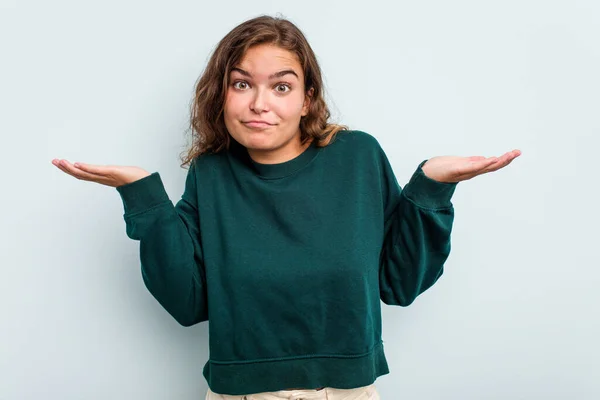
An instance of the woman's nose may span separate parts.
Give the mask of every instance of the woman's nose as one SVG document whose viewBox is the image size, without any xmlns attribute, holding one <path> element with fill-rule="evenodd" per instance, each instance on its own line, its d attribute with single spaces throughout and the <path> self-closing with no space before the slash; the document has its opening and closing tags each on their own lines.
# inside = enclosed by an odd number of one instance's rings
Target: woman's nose
<svg viewBox="0 0 600 400">
<path fill-rule="evenodd" d="M 264 111 L 266 107 L 267 108 L 266 94 L 265 92 L 261 90 L 257 90 L 256 93 L 253 98 L 250 106 L 252 110 L 256 112 L 257 113 Z"/>
</svg>

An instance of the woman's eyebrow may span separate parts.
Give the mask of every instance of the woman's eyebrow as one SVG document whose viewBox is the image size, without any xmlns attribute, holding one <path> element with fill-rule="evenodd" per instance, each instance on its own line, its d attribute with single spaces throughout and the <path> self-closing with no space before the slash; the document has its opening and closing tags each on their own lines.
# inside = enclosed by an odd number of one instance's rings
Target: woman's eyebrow
<svg viewBox="0 0 600 400">
<path fill-rule="evenodd" d="M 280 78 L 281 77 L 285 75 L 290 74 L 294 75 L 298 80 L 299 78 L 296 72 L 290 69 L 286 69 L 288 70 L 283 70 L 275 73 L 269 76 L 268 79 Z M 237 67 L 233 67 L 231 71 L 231 72 L 236 71 L 245 76 L 251 78 L 252 76 L 250 73 L 242 69 Z"/>
</svg>

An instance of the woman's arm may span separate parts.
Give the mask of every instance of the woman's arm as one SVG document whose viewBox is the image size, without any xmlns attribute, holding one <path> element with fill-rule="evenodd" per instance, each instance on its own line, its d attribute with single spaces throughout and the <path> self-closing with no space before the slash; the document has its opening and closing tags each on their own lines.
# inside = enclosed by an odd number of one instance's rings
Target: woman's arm
<svg viewBox="0 0 600 400">
<path fill-rule="evenodd" d="M 174 206 L 169 198 L 160 177 L 157 172 L 134 182 L 116 188 L 120 194 L 124 205 L 127 236 L 140 242 L 140 254 L 142 277 L 147 288 L 160 304 L 183 326 L 190 326 L 208 319 L 206 282 L 203 264 L 201 239 L 197 206 L 197 193 L 194 163 L 189 168 L 183 195 Z"/>
<path fill-rule="evenodd" d="M 453 205 L 450 200 L 456 187 L 456 183 L 443 183 L 432 180 L 423 173 L 422 166 L 425 162 L 421 163 L 403 190 L 397 183 L 387 158 L 383 155 L 383 179 L 385 198 L 385 221 L 384 240 L 381 254 L 379 279 L 381 300 L 388 305 L 408 306 L 422 293 L 434 284 L 443 272 L 443 266 L 450 253 L 450 238 L 454 215 Z"/>
<path fill-rule="evenodd" d="M 384 242 L 381 255 L 380 270 L 380 292 L 382 301 L 387 304 L 406 306 L 411 304 L 418 296 L 434 284 L 443 272 L 444 264 L 449 255 L 451 247 L 450 239 L 455 210 L 450 200 L 458 183 L 505 167 L 522 153 L 517 149 L 496 157 L 475 156 L 471 157 L 443 156 L 434 157 L 421 163 L 405 187 L 401 189 L 397 182 L 387 158 L 381 149 L 380 163 L 382 172 L 382 190 L 384 194 L 385 214 Z"/>
</svg>

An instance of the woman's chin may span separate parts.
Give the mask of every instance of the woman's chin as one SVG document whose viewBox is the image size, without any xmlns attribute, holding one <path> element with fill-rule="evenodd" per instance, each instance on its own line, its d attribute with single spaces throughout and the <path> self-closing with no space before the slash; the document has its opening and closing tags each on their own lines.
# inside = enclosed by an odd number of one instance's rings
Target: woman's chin
<svg viewBox="0 0 600 400">
<path fill-rule="evenodd" d="M 271 138 L 260 135 L 253 135 L 250 137 L 246 138 L 245 143 L 245 147 L 255 150 L 269 150 L 275 146 L 272 142 Z"/>
</svg>

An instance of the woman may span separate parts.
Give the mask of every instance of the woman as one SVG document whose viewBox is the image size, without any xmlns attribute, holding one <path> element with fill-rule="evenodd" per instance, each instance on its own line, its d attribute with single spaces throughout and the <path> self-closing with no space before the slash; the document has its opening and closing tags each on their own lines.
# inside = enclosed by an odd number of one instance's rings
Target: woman
<svg viewBox="0 0 600 400">
<path fill-rule="evenodd" d="M 328 123 L 330 114 L 324 100 L 321 72 L 315 56 L 300 29 L 285 19 L 262 16 L 238 25 L 220 41 L 197 85 L 191 119 L 193 142 L 181 165 L 190 165 L 181 199 L 173 206 L 158 175 L 137 167 L 92 165 L 55 159 L 52 164 L 76 178 L 115 187 L 123 200 L 128 237 L 140 241 L 141 274 L 150 293 L 183 327 L 209 320 L 210 356 L 202 372 L 209 385 L 206 399 L 379 399 L 374 380 L 389 372 L 381 337 L 381 304 L 407 306 L 439 279 L 450 250 L 450 235 L 454 214 L 451 198 L 458 182 L 507 166 L 520 152 L 516 150 L 499 157 L 434 157 L 421 163 L 403 190 L 398 184 L 388 160 L 376 139 L 367 133 Z"/>
</svg>

